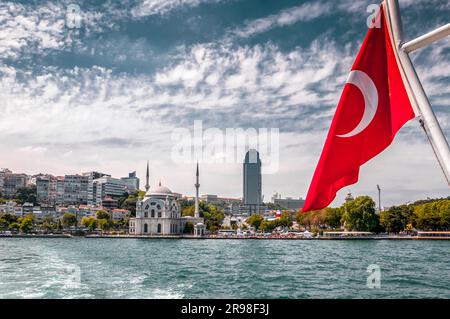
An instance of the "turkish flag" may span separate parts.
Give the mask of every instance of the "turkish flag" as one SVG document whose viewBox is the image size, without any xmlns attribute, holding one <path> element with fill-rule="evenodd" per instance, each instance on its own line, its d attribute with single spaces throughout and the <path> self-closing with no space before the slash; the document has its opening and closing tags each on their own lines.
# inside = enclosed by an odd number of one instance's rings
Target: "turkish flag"
<svg viewBox="0 0 450 319">
<path fill-rule="evenodd" d="M 353 65 L 339 102 L 320 158 L 313 177 L 302 211 L 318 210 L 327 207 L 333 200 L 338 190 L 346 186 L 358 182 L 359 167 L 388 147 L 393 140 L 398 130 L 407 122 L 415 116 L 400 70 L 393 47 L 390 34 L 382 5 L 378 13 L 379 27 L 370 28 Z"/>
</svg>

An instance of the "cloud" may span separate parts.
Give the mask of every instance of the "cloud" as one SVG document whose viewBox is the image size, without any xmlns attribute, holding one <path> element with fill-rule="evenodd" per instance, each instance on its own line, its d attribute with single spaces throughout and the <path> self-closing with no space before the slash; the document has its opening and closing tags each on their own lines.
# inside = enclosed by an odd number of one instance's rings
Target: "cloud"
<svg viewBox="0 0 450 319">
<path fill-rule="evenodd" d="M 288 26 L 300 22 L 310 21 L 319 17 L 327 15 L 331 12 L 332 7 L 331 3 L 317 2 L 312 3 L 308 3 L 282 10 L 282 11 L 276 14 L 254 20 L 248 22 L 242 27 L 234 29 L 231 33 L 236 36 L 243 38 L 247 38 L 274 28 Z"/>
<path fill-rule="evenodd" d="M 65 21 L 61 19 L 63 10 L 61 6 L 49 3 L 45 6 L 41 6 L 34 9 L 12 2 L 0 2 L 0 56 L 3 58 L 17 59 L 22 51 L 27 50 L 27 51 L 51 49 L 57 49 L 63 47 L 65 43 L 64 29 Z"/>
<path fill-rule="evenodd" d="M 142 0 L 131 9 L 131 13 L 132 17 L 136 18 L 140 18 L 155 15 L 163 15 L 177 8 L 184 7 L 195 7 L 201 4 L 206 3 L 212 3 L 220 1 L 218 0 Z"/>
</svg>

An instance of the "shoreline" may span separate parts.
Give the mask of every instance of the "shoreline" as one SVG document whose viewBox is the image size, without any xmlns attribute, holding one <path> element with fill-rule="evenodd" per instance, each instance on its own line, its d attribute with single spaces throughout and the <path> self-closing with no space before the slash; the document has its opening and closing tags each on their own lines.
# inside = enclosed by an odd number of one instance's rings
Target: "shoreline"
<svg viewBox="0 0 450 319">
<path fill-rule="evenodd" d="M 408 237 L 391 236 L 379 237 L 374 236 L 372 237 L 360 237 L 356 236 L 350 237 L 324 237 L 312 238 L 290 237 L 260 237 L 256 236 L 240 237 L 211 237 L 205 236 L 201 237 L 187 236 L 146 236 L 124 235 L 87 235 L 81 236 L 66 234 L 49 235 L 41 234 L 13 234 L 15 235 L 0 236 L 0 239 L 5 238 L 59 238 L 57 239 L 65 238 L 69 239 L 74 238 L 97 239 L 136 239 L 153 240 L 157 239 L 182 240 L 184 239 L 189 240 L 206 240 L 210 239 L 217 240 L 302 240 L 306 241 L 315 240 L 450 240 L 450 237 L 420 237 L 416 236 Z"/>
</svg>

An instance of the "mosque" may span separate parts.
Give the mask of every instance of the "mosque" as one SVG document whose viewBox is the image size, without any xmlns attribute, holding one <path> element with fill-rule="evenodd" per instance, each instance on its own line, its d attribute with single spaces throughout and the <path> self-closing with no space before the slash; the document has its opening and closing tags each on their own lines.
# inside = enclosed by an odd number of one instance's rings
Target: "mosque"
<svg viewBox="0 0 450 319">
<path fill-rule="evenodd" d="M 197 162 L 196 179 L 196 183 L 195 212 L 194 217 L 190 216 L 181 217 L 181 210 L 179 200 L 179 196 L 166 187 L 160 184 L 154 189 L 150 189 L 149 182 L 149 165 L 147 161 L 146 184 L 146 193 L 143 199 L 138 200 L 136 206 L 136 217 L 129 220 L 129 233 L 133 235 L 146 236 L 157 235 L 161 236 L 172 235 L 179 235 L 183 234 L 187 222 L 194 224 L 194 236 L 203 236 L 206 230 L 203 218 L 200 217 L 199 210 L 199 170 Z"/>
</svg>

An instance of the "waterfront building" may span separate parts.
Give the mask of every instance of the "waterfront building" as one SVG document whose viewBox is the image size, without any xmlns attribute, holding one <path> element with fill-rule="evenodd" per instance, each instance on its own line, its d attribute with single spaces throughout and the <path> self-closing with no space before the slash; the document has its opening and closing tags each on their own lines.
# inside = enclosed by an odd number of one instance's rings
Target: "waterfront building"
<svg viewBox="0 0 450 319">
<path fill-rule="evenodd" d="M 14 196 L 20 188 L 26 187 L 28 178 L 29 177 L 25 174 L 5 173 L 2 178 L 3 187 L 2 189 L 2 193 L 4 197 L 9 198 Z"/>
<path fill-rule="evenodd" d="M 42 203 L 54 205 L 56 203 L 57 189 L 57 180 L 54 176 L 50 175 L 41 175 L 37 176 L 35 181 L 36 185 L 37 199 L 38 203 Z"/>
<path fill-rule="evenodd" d="M 22 211 L 22 207 L 19 205 L 14 201 L 6 201 L 5 203 L 1 204 L 0 205 L 0 212 L 3 213 L 7 213 L 13 215 L 19 210 Z M 19 208 L 21 209 L 18 209 Z"/>
<path fill-rule="evenodd" d="M 194 217 L 190 216 L 182 217 L 180 208 L 179 197 L 168 188 L 159 184 L 160 185 L 152 190 L 149 186 L 149 171 L 147 166 L 146 187 L 147 191 L 143 199 L 138 200 L 136 206 L 136 217 L 129 220 L 129 233 L 135 235 L 178 235 L 183 233 L 187 223 L 190 222 L 194 227 L 194 231 L 196 235 L 200 236 L 205 233 L 204 219 L 199 216 L 198 205 Z M 199 181 L 198 176 L 198 169 L 197 167 L 196 182 L 196 193 L 198 194 Z M 196 200 L 198 203 L 198 195 Z"/>
<path fill-rule="evenodd" d="M 65 205 L 74 205 L 87 204 L 88 190 L 88 176 L 84 175 L 75 175 L 64 175 L 64 194 L 63 196 Z"/>
<path fill-rule="evenodd" d="M 275 194 L 278 196 L 273 196 L 272 199 L 274 204 L 278 205 L 287 210 L 296 210 L 302 209 L 305 201 L 304 199 L 300 197 L 297 199 L 291 197 L 281 198 L 281 194 Z"/>
<path fill-rule="evenodd" d="M 136 171 L 135 171 L 128 174 L 128 177 L 122 177 L 121 179 L 126 185 L 128 190 L 131 191 L 139 190 L 140 182 L 139 178 L 136 175 Z"/>
<path fill-rule="evenodd" d="M 243 215 L 225 215 L 225 216 L 222 222 L 222 226 L 227 227 L 236 227 L 240 228 L 244 226 L 248 217 L 249 216 Z"/>
<path fill-rule="evenodd" d="M 251 213 L 260 213 L 260 209 L 262 204 L 262 187 L 261 166 L 261 162 L 259 154 L 255 149 L 251 149 L 246 153 L 243 165 L 243 204 L 247 206 L 248 211 Z"/>
<path fill-rule="evenodd" d="M 130 217 L 130 211 L 125 209 L 112 209 L 110 215 L 111 213 L 111 218 L 114 222 L 115 221 L 123 220 Z"/>
</svg>

